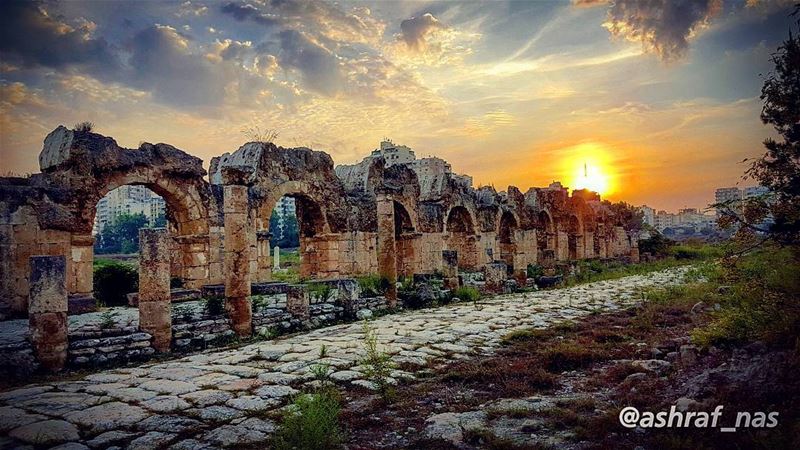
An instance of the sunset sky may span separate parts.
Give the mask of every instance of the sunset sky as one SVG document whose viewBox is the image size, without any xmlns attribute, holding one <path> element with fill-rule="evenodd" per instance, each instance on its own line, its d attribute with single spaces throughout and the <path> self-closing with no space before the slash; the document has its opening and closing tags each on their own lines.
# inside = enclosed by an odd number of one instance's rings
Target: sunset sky
<svg viewBox="0 0 800 450">
<path fill-rule="evenodd" d="M 330 153 L 337 164 L 358 162 L 385 137 L 414 148 L 418 157 L 435 155 L 450 161 L 455 171 L 473 175 L 476 186 L 490 184 L 502 191 L 511 183 L 524 190 L 559 180 L 572 188 L 583 171 L 606 184 L 606 197 L 673 211 L 682 207 L 703 207 L 713 200 L 713 188 L 737 184 L 746 166 L 740 160 L 763 153 L 761 142 L 771 131 L 759 121 L 761 76 L 771 70 L 770 55 L 788 34 L 793 1 L 676 1 L 472 2 L 309 2 L 301 0 L 260 0 L 212 2 L 190 0 L 174 2 L 49 1 L 0 3 L 0 169 L 4 172 L 36 172 L 43 138 L 56 126 L 91 120 L 99 133 L 114 137 L 121 145 L 136 148 L 140 142 L 166 142 L 204 159 L 237 149 L 246 139 L 243 128 L 277 129 L 279 145 L 309 147 Z"/>
</svg>

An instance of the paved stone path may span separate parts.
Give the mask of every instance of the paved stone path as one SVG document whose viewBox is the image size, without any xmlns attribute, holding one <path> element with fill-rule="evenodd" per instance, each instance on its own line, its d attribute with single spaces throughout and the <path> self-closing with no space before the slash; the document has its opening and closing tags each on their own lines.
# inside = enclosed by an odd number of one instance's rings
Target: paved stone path
<svg viewBox="0 0 800 450">
<path fill-rule="evenodd" d="M 333 368 L 332 378 L 338 383 L 351 383 L 368 389 L 373 386 L 364 377 L 359 362 L 363 355 L 363 324 L 356 323 L 328 327 L 285 338 L 255 343 L 235 349 L 210 351 L 169 361 L 100 372 L 75 380 L 38 384 L 0 393 L 0 448 L 21 448 L 25 445 L 56 446 L 61 449 L 110 448 L 145 449 L 149 448 L 198 449 L 228 447 L 261 442 L 277 427 L 265 414 L 286 404 L 291 396 L 313 381 L 310 366 L 324 363 Z M 432 360 L 444 358 L 466 358 L 479 353 L 489 353 L 499 346 L 501 337 L 514 329 L 544 327 L 557 322 L 576 318 L 597 310 L 610 311 L 640 300 L 640 288 L 682 283 L 685 267 L 563 289 L 494 297 L 476 305 L 465 303 L 380 317 L 370 321 L 382 349 L 392 354 L 393 360 L 406 366 L 425 366 Z M 412 372 L 394 371 L 391 376 L 398 381 L 413 378 Z"/>
</svg>

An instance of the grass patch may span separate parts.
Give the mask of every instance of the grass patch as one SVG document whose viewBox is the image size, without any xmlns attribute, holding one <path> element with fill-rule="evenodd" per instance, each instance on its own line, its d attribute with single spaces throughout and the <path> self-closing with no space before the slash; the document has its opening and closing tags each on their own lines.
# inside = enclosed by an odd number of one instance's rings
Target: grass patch
<svg viewBox="0 0 800 450">
<path fill-rule="evenodd" d="M 316 449 L 320 450 L 339 449 L 343 447 L 343 434 L 340 428 L 338 419 L 341 408 L 340 400 L 333 390 L 321 390 L 317 392 L 298 395 L 294 400 L 284 411 L 281 424 L 271 443 L 271 448 L 279 450 L 302 449 Z"/>
<path fill-rule="evenodd" d="M 596 362 L 605 360 L 609 358 L 608 352 L 600 346 L 592 342 L 580 342 L 577 340 L 561 341 L 541 350 L 540 354 L 548 371 L 557 373 L 569 370 L 573 370 L 586 367 Z"/>
<path fill-rule="evenodd" d="M 361 290 L 362 295 L 366 297 L 377 297 L 385 294 L 389 288 L 391 281 L 386 277 L 373 274 L 362 276 L 356 278 L 357 281 Z"/>
<path fill-rule="evenodd" d="M 471 286 L 462 286 L 453 291 L 453 298 L 457 298 L 463 302 L 475 302 L 481 298 L 481 294 L 475 287 Z"/>
</svg>

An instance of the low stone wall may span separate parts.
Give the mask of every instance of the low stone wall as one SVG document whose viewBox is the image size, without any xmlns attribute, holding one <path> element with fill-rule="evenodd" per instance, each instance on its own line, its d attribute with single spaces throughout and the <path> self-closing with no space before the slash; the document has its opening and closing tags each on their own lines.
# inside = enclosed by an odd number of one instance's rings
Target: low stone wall
<svg viewBox="0 0 800 450">
<path fill-rule="evenodd" d="M 309 291 L 308 286 L 297 286 L 308 301 L 308 319 L 295 316 L 287 308 L 287 296 L 290 286 L 286 283 L 257 283 L 250 301 L 253 309 L 252 324 L 256 336 L 274 336 L 304 329 L 312 329 L 336 323 L 362 319 L 387 308 L 386 297 L 360 298 L 357 281 L 350 279 L 340 279 L 315 282 L 330 287 L 327 291 Z M 149 359 L 156 353 L 152 335 L 139 329 L 139 310 L 129 307 L 116 307 L 100 312 L 70 316 L 66 366 L 73 369 L 114 366 Z M 172 326 L 171 351 L 183 353 L 230 344 L 237 336 L 225 311 L 215 315 L 209 313 L 206 300 L 192 300 L 171 304 Z M 0 322 L 0 373 L 15 378 L 22 377 L 40 369 L 28 336 L 27 320 Z M 203 290 L 207 294 L 219 291 L 216 285 Z"/>
<path fill-rule="evenodd" d="M 75 367 L 91 367 L 122 364 L 132 361 L 138 361 L 147 359 L 155 353 L 152 343 L 152 336 L 144 332 L 134 332 L 129 334 L 97 338 L 81 339 L 75 339 L 70 335 L 68 351 L 68 366 Z"/>
<path fill-rule="evenodd" d="M 39 363 L 35 357 L 30 341 L 26 339 L 24 341 L 18 342 L 11 342 L 0 344 L 0 374 L 9 378 L 22 378 L 40 369 Z"/>
</svg>

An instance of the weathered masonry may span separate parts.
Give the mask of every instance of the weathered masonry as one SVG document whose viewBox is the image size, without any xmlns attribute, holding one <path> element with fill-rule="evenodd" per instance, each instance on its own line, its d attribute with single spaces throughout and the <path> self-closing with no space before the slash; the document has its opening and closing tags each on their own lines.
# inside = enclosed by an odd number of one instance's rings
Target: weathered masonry
<svg viewBox="0 0 800 450">
<path fill-rule="evenodd" d="M 448 176 L 434 188 L 421 192 L 415 172 L 400 164 L 386 168 L 381 158 L 350 171 L 346 181 L 337 177 L 330 155 L 306 148 L 284 148 L 254 141 L 212 160 L 208 174 L 201 160 L 167 144 L 143 144 L 137 149 L 120 148 L 112 138 L 60 126 L 47 136 L 39 158 L 41 171 L 26 178 L 0 177 L 0 313 L 7 317 L 24 317 L 30 313 L 31 256 L 64 256 L 66 291 L 71 298 L 92 296 L 93 226 L 97 202 L 108 192 L 123 185 L 144 185 L 165 199 L 167 205 L 171 276 L 182 278 L 186 287 L 198 289 L 208 285 L 225 285 L 234 315 L 243 308 L 242 299 L 250 294 L 246 284 L 272 280 L 268 230 L 271 211 L 283 195 L 296 199 L 300 236 L 301 277 L 316 279 L 330 279 L 377 272 L 391 279 L 416 274 L 449 273 L 453 261 L 460 271 L 480 271 L 493 262 L 504 262 L 510 275 L 523 280 L 528 264 L 550 265 L 569 260 L 634 256 L 637 252 L 617 208 L 587 190 L 570 194 L 562 187 L 533 188 L 524 193 L 512 185 L 503 193 L 486 186 L 476 189 Z M 246 334 L 249 325 L 243 323 L 238 331 Z"/>
</svg>

